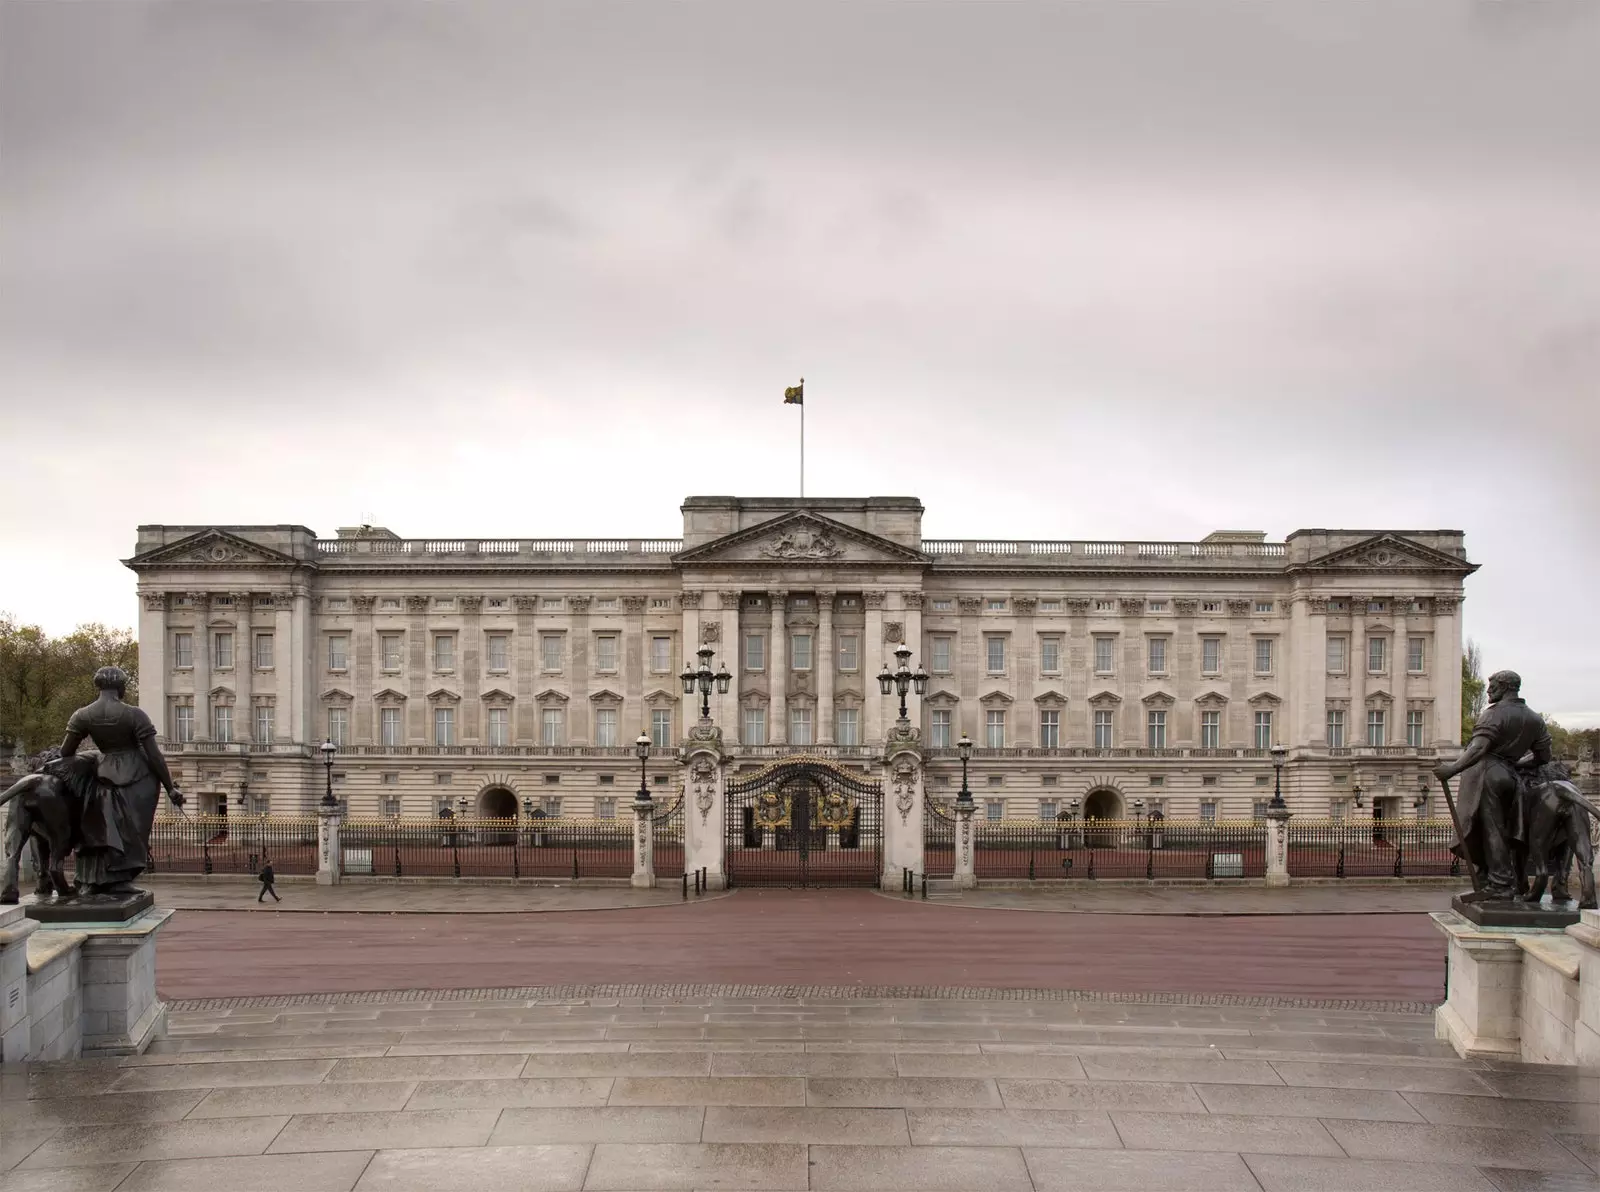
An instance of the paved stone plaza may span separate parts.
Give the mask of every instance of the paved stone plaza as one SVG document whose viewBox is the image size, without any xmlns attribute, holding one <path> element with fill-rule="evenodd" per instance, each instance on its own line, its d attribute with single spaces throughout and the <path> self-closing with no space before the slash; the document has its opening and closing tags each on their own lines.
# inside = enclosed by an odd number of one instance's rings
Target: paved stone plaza
<svg viewBox="0 0 1600 1192">
<path fill-rule="evenodd" d="M 1465 1192 L 1599 1188 L 1600 1077 L 1461 1061 L 1435 1040 L 1423 1007 L 1256 999 L 1027 998 L 982 991 L 944 1000 L 793 998 L 640 992 L 537 1004 L 472 994 L 428 1002 L 398 997 L 256 999 L 216 1008 L 174 1007 L 170 1037 L 142 1058 L 7 1070 L 0 1085 L 0 1192 L 116 1192 L 530 1189 L 642 1192 L 649 1189 L 834 1190 L 1045 1189 Z"/>
</svg>

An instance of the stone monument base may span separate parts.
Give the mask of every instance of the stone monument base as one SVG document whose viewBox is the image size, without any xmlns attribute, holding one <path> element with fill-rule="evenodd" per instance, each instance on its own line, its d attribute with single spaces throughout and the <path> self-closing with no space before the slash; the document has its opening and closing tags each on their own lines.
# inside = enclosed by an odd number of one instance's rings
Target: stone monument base
<svg viewBox="0 0 1600 1192">
<path fill-rule="evenodd" d="M 1481 902 L 1465 901 L 1463 895 L 1457 895 L 1452 901 L 1452 909 L 1469 922 L 1479 927 L 1494 928 L 1540 928 L 1561 929 L 1580 921 L 1580 913 L 1574 903 L 1569 911 L 1566 903 L 1547 909 L 1541 905 L 1514 900 Z"/>
<path fill-rule="evenodd" d="M 35 895 L 20 902 L 27 917 L 43 924 L 56 925 L 127 923 L 154 907 L 154 898 L 150 891 L 136 890 L 126 895 L 118 896 L 81 896 L 73 898 L 40 899 Z"/>
</svg>

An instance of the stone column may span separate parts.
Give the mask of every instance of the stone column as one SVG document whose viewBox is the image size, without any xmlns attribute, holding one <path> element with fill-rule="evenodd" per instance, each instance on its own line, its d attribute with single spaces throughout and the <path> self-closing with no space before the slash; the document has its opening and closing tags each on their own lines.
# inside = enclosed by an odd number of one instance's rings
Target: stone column
<svg viewBox="0 0 1600 1192">
<path fill-rule="evenodd" d="M 1007 728 L 1008 743 L 1021 747 L 1032 747 L 1038 743 L 1038 706 L 1034 701 L 1036 692 L 1035 682 L 1038 675 L 1038 646 L 1035 629 L 1036 596 L 1013 596 L 1011 603 L 1014 630 L 1009 643 L 1011 654 L 1006 666 L 1011 676 L 1010 686 L 1014 699 Z"/>
<path fill-rule="evenodd" d="M 1350 711 L 1347 726 L 1347 745 L 1357 748 L 1367 743 L 1366 708 L 1365 702 L 1368 689 L 1368 651 L 1366 637 L 1366 618 L 1369 595 L 1353 595 L 1348 598 L 1350 609 L 1350 656 L 1349 663 L 1350 689 Z"/>
<path fill-rule="evenodd" d="M 701 616 L 700 609 L 703 596 L 702 591 L 695 589 L 685 589 L 679 593 L 679 601 L 682 612 L 681 636 L 685 669 L 693 669 L 699 665 L 695 653 L 701 646 Z M 696 693 L 683 695 L 681 706 L 680 738 L 687 738 L 698 721 L 700 706 L 700 695 Z"/>
<path fill-rule="evenodd" d="M 570 701 L 567 705 L 567 743 L 575 745 L 592 743 L 589 695 L 589 683 L 593 668 L 591 648 L 593 644 L 589 615 L 592 595 L 572 595 L 567 600 L 570 617 L 569 643 L 570 647 Z"/>
<path fill-rule="evenodd" d="M 739 612 L 742 601 L 742 592 L 738 590 L 720 590 L 719 595 L 720 608 L 719 629 L 721 662 L 732 676 L 727 696 L 717 696 L 718 718 L 726 743 L 735 744 L 741 742 L 743 729 L 740 701 L 743 668 L 742 645 L 739 622 Z"/>
<path fill-rule="evenodd" d="M 233 733 L 234 740 L 243 744 L 247 754 L 249 744 L 253 739 L 253 685 L 254 663 L 253 597 L 250 592 L 233 593 L 236 614 L 234 667 L 235 683 L 235 699 Z"/>
<path fill-rule="evenodd" d="M 291 689 L 290 713 L 293 718 L 298 741 L 306 742 L 318 739 L 312 719 L 316 698 L 311 677 L 311 659 L 314 646 L 310 590 L 304 587 L 297 587 L 292 592 L 291 639 L 286 645 L 289 651 L 288 663 L 291 675 Z"/>
<path fill-rule="evenodd" d="M 342 858 L 340 842 L 340 827 L 341 819 L 337 806 L 330 808 L 319 805 L 318 850 L 318 867 L 316 879 L 318 885 L 329 885 L 340 884 L 342 873 Z"/>
<path fill-rule="evenodd" d="M 786 702 L 788 674 L 786 607 L 788 593 L 784 591 L 770 591 L 769 596 L 771 611 L 770 644 L 768 661 L 769 673 L 769 741 L 774 744 L 787 743 L 787 706 Z"/>
<path fill-rule="evenodd" d="M 902 889 L 905 873 L 919 874 L 924 872 L 924 769 L 922 754 L 909 741 L 891 745 L 882 765 L 882 783 L 887 796 L 884 812 L 884 858 L 881 889 L 897 892 Z"/>
<path fill-rule="evenodd" d="M 819 612 L 819 622 L 813 660 L 818 683 L 815 732 L 814 739 L 819 745 L 833 745 L 835 741 L 835 718 L 834 693 L 837 659 L 834 647 L 833 620 L 833 607 L 836 594 L 833 590 L 818 590 L 815 594 Z"/>
<path fill-rule="evenodd" d="M 956 807 L 957 831 L 954 877 L 958 888 L 967 889 L 976 887 L 975 866 L 975 838 L 976 832 L 974 822 L 975 805 L 963 806 L 958 802 Z"/>
<path fill-rule="evenodd" d="M 1199 640 L 1195 620 L 1199 602 L 1192 598 L 1175 598 L 1172 602 L 1175 618 L 1175 628 L 1170 645 L 1171 656 L 1169 664 L 1178 701 L 1173 711 L 1175 724 L 1169 726 L 1169 739 L 1180 745 L 1201 748 L 1200 713 L 1194 699 L 1208 690 L 1208 679 L 1201 675 L 1203 659 L 1200 655 L 1203 648 Z"/>
<path fill-rule="evenodd" d="M 888 664 L 887 648 L 884 641 L 883 612 L 885 593 L 881 590 L 868 590 L 863 592 L 864 610 L 864 626 L 862 634 L 860 666 L 863 686 L 863 744 L 876 748 L 885 741 L 885 720 L 893 717 L 894 713 L 885 714 L 885 699 L 878 689 L 876 678 L 878 667 Z"/>
<path fill-rule="evenodd" d="M 1288 865 L 1288 824 L 1292 813 L 1286 808 L 1269 808 L 1266 813 L 1266 858 L 1265 885 L 1269 888 L 1287 887 L 1290 883 L 1290 875 Z"/>
<path fill-rule="evenodd" d="M 905 640 L 914 650 L 913 667 L 921 666 L 926 671 L 931 659 L 922 629 L 923 592 L 911 591 L 902 594 L 905 620 Z M 917 695 L 914 688 L 908 695 L 908 716 L 911 723 L 922 733 L 927 732 L 922 709 L 922 697 Z"/>
<path fill-rule="evenodd" d="M 1434 745 L 1441 747 L 1467 743 L 1459 740 L 1462 712 L 1460 681 L 1463 648 L 1458 598 L 1454 596 L 1438 596 L 1431 601 L 1434 617 L 1434 667 L 1432 673 L 1432 689 L 1434 700 Z"/>
<path fill-rule="evenodd" d="M 1327 676 L 1328 600 L 1324 597 L 1312 597 L 1294 604 L 1292 619 L 1298 630 L 1300 663 L 1302 671 L 1297 684 L 1298 696 L 1291 711 L 1291 735 L 1286 744 L 1327 747 Z"/>
<path fill-rule="evenodd" d="M 649 713 L 644 703 L 646 674 L 650 644 L 645 628 L 646 597 L 641 594 L 626 594 L 620 598 L 625 618 L 622 636 L 622 691 L 623 705 L 619 712 L 618 740 L 620 744 L 638 735 L 630 729 L 638 724 L 638 731 L 649 735 Z"/>
<path fill-rule="evenodd" d="M 1393 655 L 1391 662 L 1391 693 L 1393 700 L 1392 725 L 1388 726 L 1388 743 L 1403 745 L 1408 743 L 1406 732 L 1408 681 L 1408 636 L 1406 609 L 1410 597 L 1390 597 L 1391 606 L 1394 610 L 1391 644 Z"/>
<path fill-rule="evenodd" d="M 427 683 L 432 667 L 432 644 L 429 640 L 427 617 L 429 598 L 424 595 L 409 595 L 405 598 L 408 615 L 406 652 L 408 660 L 405 682 L 406 693 L 404 740 L 408 746 L 425 745 L 429 726 L 425 723 L 428 710 L 426 699 Z M 434 802 L 431 792 L 428 802 Z"/>
<path fill-rule="evenodd" d="M 140 620 L 138 642 L 139 676 L 139 703 L 157 727 L 158 743 L 165 745 L 170 729 L 170 712 L 166 688 L 169 665 L 166 649 L 168 643 L 167 596 L 164 592 L 146 592 L 141 594 L 143 609 Z"/>
<path fill-rule="evenodd" d="M 296 726 L 296 702 L 290 661 L 294 648 L 292 612 L 286 592 L 275 592 L 273 596 L 274 658 L 274 685 L 275 701 L 274 734 L 276 743 L 299 742 Z"/>
<path fill-rule="evenodd" d="M 1118 745 L 1141 747 L 1148 746 L 1146 708 L 1137 695 L 1145 686 L 1148 660 L 1146 640 L 1142 628 L 1147 605 L 1144 598 L 1120 598 L 1122 660 L 1118 675 L 1121 691 L 1125 693 L 1120 709 L 1123 715 L 1123 722 L 1114 740 Z M 1248 649 L 1248 635 L 1244 642 Z"/>
<path fill-rule="evenodd" d="M 352 692 L 354 703 L 351 727 L 351 744 L 376 744 L 378 739 L 373 697 L 379 686 L 377 679 L 381 661 L 378 657 L 373 612 L 378 598 L 369 594 L 357 594 L 353 599 L 354 613 L 350 647 L 350 663 L 353 679 Z"/>
<path fill-rule="evenodd" d="M 685 755 L 685 872 L 692 873 L 706 869 L 708 889 L 726 888 L 725 847 L 726 837 L 725 814 L 725 759 L 714 729 L 704 741 L 690 742 Z"/>
<path fill-rule="evenodd" d="M 535 682 L 540 666 L 539 644 L 535 624 L 538 597 L 521 595 L 513 597 L 516 610 L 516 626 L 513 640 L 514 654 L 514 692 L 515 696 L 513 740 L 516 745 L 530 744 L 538 740 L 537 709 L 534 704 Z"/>
<path fill-rule="evenodd" d="M 456 602 L 462 613 L 460 637 L 460 654 L 457 664 L 461 679 L 460 720 L 458 742 L 464 744 L 481 744 L 483 740 L 481 724 L 483 706 L 481 696 L 484 667 L 483 655 L 484 647 L 481 618 L 482 595 L 461 595 Z"/>
<path fill-rule="evenodd" d="M 1101 689 L 1090 685 L 1094 682 L 1092 648 L 1088 627 L 1088 616 L 1092 602 L 1086 597 L 1067 597 L 1064 602 L 1069 618 L 1064 657 L 1064 692 L 1068 701 L 1067 722 L 1062 725 L 1062 745 L 1092 745 L 1092 711 L 1088 705 L 1088 697 Z"/>
<path fill-rule="evenodd" d="M 210 692 L 212 685 L 212 642 L 210 593 L 190 593 L 191 604 L 195 607 L 195 621 L 192 676 L 194 687 L 194 740 L 199 741 L 211 741 L 212 725 Z"/>
<path fill-rule="evenodd" d="M 634 828 L 634 859 L 631 883 L 633 888 L 649 889 L 655 886 L 653 851 L 653 819 L 656 804 L 642 791 L 634 800 L 633 807 L 636 820 Z"/>
</svg>

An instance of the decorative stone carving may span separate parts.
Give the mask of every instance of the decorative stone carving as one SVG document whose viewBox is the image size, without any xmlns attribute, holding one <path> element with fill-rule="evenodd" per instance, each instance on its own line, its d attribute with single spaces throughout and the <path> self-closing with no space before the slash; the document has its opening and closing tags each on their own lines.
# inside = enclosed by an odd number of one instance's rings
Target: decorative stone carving
<svg viewBox="0 0 1600 1192">
<path fill-rule="evenodd" d="M 518 595 L 513 597 L 514 606 L 519 613 L 532 613 L 537 610 L 539 601 L 537 597 L 529 595 Z"/>
<path fill-rule="evenodd" d="M 768 593 L 769 604 L 775 616 L 780 616 L 785 613 L 789 594 L 787 590 L 773 590 Z"/>
<path fill-rule="evenodd" d="M 1460 602 L 1459 598 L 1452 596 L 1439 596 L 1432 598 L 1433 613 L 1437 616 L 1452 616 L 1456 614 Z"/>
<path fill-rule="evenodd" d="M 406 595 L 405 600 L 407 610 L 414 613 L 425 612 L 429 607 L 429 597 L 422 595 Z"/>
<path fill-rule="evenodd" d="M 586 594 L 572 595 L 567 597 L 569 608 L 576 613 L 587 613 L 592 602 L 593 596 Z"/>
<path fill-rule="evenodd" d="M 915 806 L 915 796 L 918 780 L 918 769 L 914 761 L 908 756 L 902 755 L 896 762 L 894 769 L 893 784 L 896 809 L 902 817 L 902 826 L 908 826 L 909 816 Z"/>
<path fill-rule="evenodd" d="M 699 590 L 685 589 L 678 595 L 681 608 L 685 610 L 695 610 L 700 608 L 703 593 Z"/>
<path fill-rule="evenodd" d="M 1013 597 L 1013 607 L 1017 614 L 1025 616 L 1031 616 L 1035 614 L 1038 602 L 1036 597 L 1028 596 Z"/>
<path fill-rule="evenodd" d="M 1366 614 L 1372 597 L 1364 594 L 1351 594 L 1346 600 L 1350 613 L 1357 616 Z"/>
<path fill-rule="evenodd" d="M 375 607 L 377 598 L 375 595 L 357 594 L 352 597 L 353 606 L 356 612 L 362 614 L 371 614 Z"/>
<path fill-rule="evenodd" d="M 909 747 L 918 748 L 920 741 L 920 728 L 907 722 L 896 720 L 887 733 L 885 743 L 885 753 L 891 755 L 898 749 Z"/>
<path fill-rule="evenodd" d="M 719 590 L 719 599 L 722 610 L 736 610 L 741 606 L 742 592 L 738 590 Z"/>
<path fill-rule="evenodd" d="M 716 785 L 716 766 L 711 758 L 703 754 L 696 757 L 691 768 L 690 779 L 693 790 L 695 806 L 700 813 L 704 825 L 715 805 Z"/>
<path fill-rule="evenodd" d="M 702 720 L 691 727 L 687 736 L 689 742 L 699 744 L 708 744 L 713 746 L 720 752 L 722 745 L 722 731 L 715 723 Z"/>
<path fill-rule="evenodd" d="M 220 541 L 215 541 L 192 552 L 188 557 L 189 561 L 213 563 L 226 563 L 248 558 L 245 552 L 227 543 Z"/>
<path fill-rule="evenodd" d="M 897 621 L 886 621 L 884 625 L 884 642 L 895 644 L 903 642 L 905 637 L 904 623 Z"/>
<path fill-rule="evenodd" d="M 1146 602 L 1144 598 L 1128 597 L 1121 597 L 1118 602 L 1122 614 L 1126 616 L 1135 616 L 1142 615 L 1146 610 Z"/>
<path fill-rule="evenodd" d="M 845 553 L 826 530 L 797 527 L 780 533 L 763 545 L 759 550 L 761 557 L 785 560 L 812 559 L 833 559 Z"/>
<path fill-rule="evenodd" d="M 700 630 L 700 643 L 706 645 L 719 643 L 721 639 L 721 630 L 720 623 L 713 621 L 701 623 Z"/>
<path fill-rule="evenodd" d="M 1197 614 L 1199 603 L 1196 599 L 1189 598 L 1174 598 L 1173 607 L 1176 614 L 1181 617 L 1191 617 Z"/>
<path fill-rule="evenodd" d="M 646 598 L 642 595 L 623 595 L 621 599 L 622 609 L 627 614 L 639 614 L 643 612 L 646 604 Z"/>
<path fill-rule="evenodd" d="M 1253 601 L 1248 598 L 1228 598 L 1227 603 L 1230 615 L 1235 616 L 1248 616 L 1252 609 Z"/>
<path fill-rule="evenodd" d="M 906 609 L 912 611 L 921 611 L 924 607 L 924 593 L 920 592 L 906 592 L 903 597 Z"/>
<path fill-rule="evenodd" d="M 883 590 L 867 590 L 862 593 L 865 609 L 883 609 L 886 594 Z"/>
<path fill-rule="evenodd" d="M 975 614 L 980 611 L 983 603 L 982 597 L 978 596 L 963 595 L 957 597 L 959 608 L 963 614 Z"/>
<path fill-rule="evenodd" d="M 1307 599 L 1308 610 L 1313 615 L 1326 615 L 1329 610 L 1329 600 L 1324 597 L 1311 597 Z"/>
<path fill-rule="evenodd" d="M 463 595 L 458 597 L 458 606 L 463 613 L 478 614 L 481 610 L 483 598 L 481 595 Z"/>
<path fill-rule="evenodd" d="M 1090 598 L 1080 597 L 1067 597 L 1064 601 L 1064 605 L 1069 614 L 1073 616 L 1085 616 L 1089 613 L 1092 602 Z"/>
<path fill-rule="evenodd" d="M 148 592 L 143 594 L 143 599 L 145 611 L 165 611 L 167 603 L 167 597 L 165 593 L 154 593 Z"/>
</svg>

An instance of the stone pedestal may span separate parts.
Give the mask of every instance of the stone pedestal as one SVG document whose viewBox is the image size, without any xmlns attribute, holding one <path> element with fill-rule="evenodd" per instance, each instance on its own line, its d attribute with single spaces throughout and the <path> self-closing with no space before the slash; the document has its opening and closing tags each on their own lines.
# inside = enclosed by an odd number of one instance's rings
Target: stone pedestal
<svg viewBox="0 0 1600 1192">
<path fill-rule="evenodd" d="M 1436 1037 L 1448 1041 L 1463 1058 L 1493 1058 L 1515 1060 L 1520 1059 L 1519 1026 L 1522 954 L 1514 930 L 1484 929 L 1470 923 L 1453 912 L 1434 913 L 1430 916 L 1447 937 L 1448 998 L 1435 1012 Z"/>
<path fill-rule="evenodd" d="M 141 1054 L 153 1040 L 166 1034 L 166 1007 L 156 996 L 156 935 L 174 913 L 169 910 L 152 910 L 126 926 L 88 930 L 82 953 L 83 1029 L 83 1057 Z"/>
<path fill-rule="evenodd" d="M 339 884 L 342 876 L 342 862 L 340 842 L 340 830 L 341 818 L 337 809 L 329 810 L 319 810 L 317 883 L 321 885 Z"/>
<path fill-rule="evenodd" d="M 726 888 L 725 852 L 726 848 L 725 825 L 724 770 L 719 736 L 708 736 L 707 740 L 690 744 L 684 758 L 686 767 L 685 846 L 685 870 L 689 875 L 704 869 L 708 890 L 720 890 Z"/>
<path fill-rule="evenodd" d="M 1577 1005 L 1573 1033 L 1575 1060 L 1580 1065 L 1600 1067 L 1600 910 L 1583 910 L 1579 923 L 1565 928 L 1565 935 L 1578 946 L 1578 976 Z"/>
<path fill-rule="evenodd" d="M 27 941 L 39 925 L 27 918 L 21 906 L 0 907 L 0 1063 L 19 1063 L 29 1058 L 31 1043 L 31 1020 L 29 1015 Z"/>
<path fill-rule="evenodd" d="M 1280 888 L 1289 886 L 1290 882 L 1288 863 L 1288 826 L 1291 814 L 1287 807 L 1277 808 L 1267 809 L 1265 885 L 1270 888 Z M 1152 839 L 1152 848 L 1158 847 Z"/>
<path fill-rule="evenodd" d="M 883 867 L 880 882 L 882 889 L 898 892 L 902 889 L 906 871 L 915 874 L 924 872 L 924 822 L 925 810 L 922 758 L 913 738 L 892 744 L 887 752 L 883 769 L 883 788 L 886 792 L 883 813 L 884 848 Z"/>
<path fill-rule="evenodd" d="M 971 806 L 962 807 L 958 802 L 956 810 L 957 817 L 954 880 L 958 889 L 976 888 L 975 865 L 975 826 L 973 820 L 975 808 Z"/>
<path fill-rule="evenodd" d="M 653 863 L 653 817 L 655 810 L 654 802 L 642 793 L 635 800 L 633 806 L 636 819 L 634 830 L 634 859 L 631 885 L 635 888 L 654 888 L 655 882 Z"/>
</svg>

